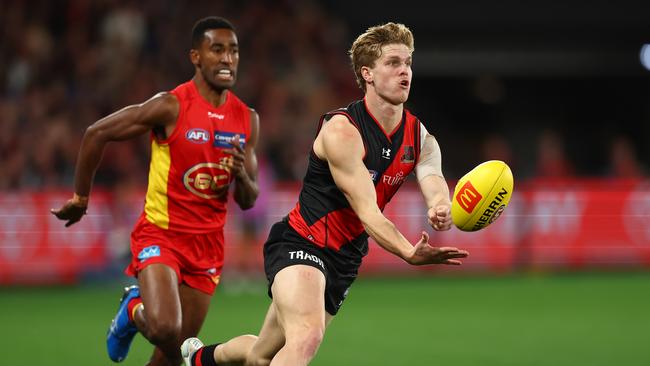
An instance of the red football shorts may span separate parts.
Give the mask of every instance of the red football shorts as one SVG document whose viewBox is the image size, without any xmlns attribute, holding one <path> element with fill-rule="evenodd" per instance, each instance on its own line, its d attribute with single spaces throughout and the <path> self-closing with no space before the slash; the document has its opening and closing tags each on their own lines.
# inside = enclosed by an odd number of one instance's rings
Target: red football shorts
<svg viewBox="0 0 650 366">
<path fill-rule="evenodd" d="M 223 230 L 204 234 L 195 234 L 176 232 L 162 229 L 152 224 L 142 214 L 131 235 L 131 245 L 132 261 L 125 270 L 126 275 L 135 276 L 147 266 L 153 264 L 164 264 L 170 267 L 176 272 L 179 284 L 184 283 L 188 286 L 210 295 L 214 293 L 219 281 L 223 265 L 224 252 L 223 247 Z"/>
</svg>

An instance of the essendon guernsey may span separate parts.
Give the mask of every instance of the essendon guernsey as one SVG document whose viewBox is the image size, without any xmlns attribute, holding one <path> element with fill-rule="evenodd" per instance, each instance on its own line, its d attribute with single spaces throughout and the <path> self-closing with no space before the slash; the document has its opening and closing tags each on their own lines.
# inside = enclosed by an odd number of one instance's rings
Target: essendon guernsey
<svg viewBox="0 0 650 366">
<path fill-rule="evenodd" d="M 240 135 L 240 144 L 243 148 L 250 135 L 250 109 L 232 93 L 227 91 L 226 103 L 216 108 L 200 95 L 193 80 L 180 85 L 171 92 L 177 97 L 180 104 L 178 119 L 173 133 L 165 140 L 151 139 L 151 161 L 149 175 L 149 182 L 145 202 L 144 215 L 148 221 L 161 228 L 176 231 L 194 233 L 204 233 L 222 229 L 225 223 L 226 203 L 228 188 L 233 179 L 226 164 L 231 157 L 222 151 L 231 147 L 229 143 L 236 135 Z"/>
<path fill-rule="evenodd" d="M 367 250 L 367 235 L 361 222 L 352 209 L 344 195 L 336 186 L 326 161 L 319 159 L 312 150 L 298 203 L 289 215 L 289 225 L 303 237 L 319 247 L 329 248 L 338 251 L 345 245 L 347 250 L 351 250 L 365 254 Z M 352 103 L 348 107 L 329 112 L 322 116 L 318 128 L 322 128 L 322 124 L 336 114 L 345 115 L 360 132 L 365 148 L 364 163 L 375 186 L 378 207 L 382 210 L 415 167 L 420 151 L 420 121 L 405 109 L 399 126 L 390 134 L 386 132 L 368 110 L 364 99 Z"/>
</svg>

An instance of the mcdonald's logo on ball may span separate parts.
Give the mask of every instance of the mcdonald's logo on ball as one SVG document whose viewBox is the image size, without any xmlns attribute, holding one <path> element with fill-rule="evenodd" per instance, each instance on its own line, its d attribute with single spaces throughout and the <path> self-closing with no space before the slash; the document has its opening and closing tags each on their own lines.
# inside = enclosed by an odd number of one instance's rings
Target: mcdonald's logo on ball
<svg viewBox="0 0 650 366">
<path fill-rule="evenodd" d="M 505 162 L 497 160 L 491 160 L 478 165 L 459 180 L 455 188 L 451 208 L 453 222 L 461 231 L 477 231 L 488 226 L 500 216 L 510 201 L 514 185 L 513 175 L 509 167 Z"/>
</svg>

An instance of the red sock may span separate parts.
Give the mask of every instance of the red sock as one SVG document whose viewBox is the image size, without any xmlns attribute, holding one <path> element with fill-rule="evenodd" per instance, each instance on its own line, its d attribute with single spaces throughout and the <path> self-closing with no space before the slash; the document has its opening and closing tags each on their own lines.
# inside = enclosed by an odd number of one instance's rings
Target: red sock
<svg viewBox="0 0 650 366">
<path fill-rule="evenodd" d="M 137 307 L 138 306 L 142 304 L 142 297 L 138 297 L 136 298 L 131 299 L 127 305 L 128 315 L 130 321 L 134 321 L 133 316 L 134 318 L 134 311 Z"/>
</svg>

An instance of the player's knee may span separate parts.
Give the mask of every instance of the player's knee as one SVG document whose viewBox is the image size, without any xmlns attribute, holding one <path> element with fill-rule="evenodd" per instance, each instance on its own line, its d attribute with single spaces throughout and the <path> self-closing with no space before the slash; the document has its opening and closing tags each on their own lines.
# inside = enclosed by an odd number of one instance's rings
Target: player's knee
<svg viewBox="0 0 650 366">
<path fill-rule="evenodd" d="M 149 339 L 152 343 L 157 344 L 164 343 L 175 340 L 179 340 L 181 333 L 182 325 L 180 320 L 160 320 L 156 321 L 147 323 Z"/>
<path fill-rule="evenodd" d="M 287 339 L 287 343 L 299 353 L 303 357 L 310 360 L 316 353 L 323 340 L 325 330 L 324 326 L 310 326 L 292 337 Z"/>
<path fill-rule="evenodd" d="M 323 340 L 324 336 L 324 329 L 320 328 L 312 328 L 305 336 L 304 341 L 303 354 L 308 357 L 313 357 L 316 353 L 319 347 Z"/>
</svg>

